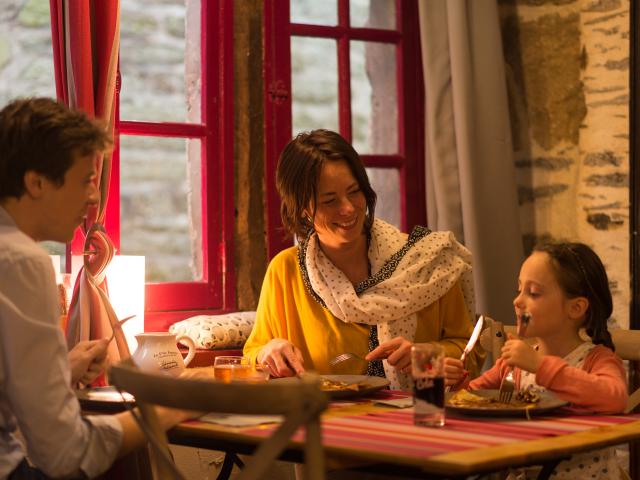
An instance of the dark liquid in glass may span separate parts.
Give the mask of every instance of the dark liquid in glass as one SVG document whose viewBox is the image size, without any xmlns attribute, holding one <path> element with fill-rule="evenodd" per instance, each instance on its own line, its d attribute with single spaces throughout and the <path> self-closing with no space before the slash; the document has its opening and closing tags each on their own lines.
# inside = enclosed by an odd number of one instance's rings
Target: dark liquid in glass
<svg viewBox="0 0 640 480">
<path fill-rule="evenodd" d="M 445 382 L 444 377 L 435 377 L 430 379 L 431 381 L 425 382 L 430 385 L 419 389 L 418 385 L 423 382 L 414 381 L 415 397 L 418 399 L 439 407 L 444 407 L 445 399 Z"/>
</svg>

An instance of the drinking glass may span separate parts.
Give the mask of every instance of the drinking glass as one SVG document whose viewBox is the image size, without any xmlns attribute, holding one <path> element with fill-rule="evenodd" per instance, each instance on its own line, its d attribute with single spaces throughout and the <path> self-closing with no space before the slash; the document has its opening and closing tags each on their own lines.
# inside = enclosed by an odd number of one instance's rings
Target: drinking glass
<svg viewBox="0 0 640 480">
<path fill-rule="evenodd" d="M 248 357 L 242 356 L 216 356 L 214 362 L 214 376 L 216 380 L 219 380 L 225 383 L 229 383 L 233 380 L 247 379 L 251 374 L 251 365 Z"/>
<path fill-rule="evenodd" d="M 444 368 L 444 350 L 441 345 L 426 343 L 413 344 L 411 352 L 412 372 L 414 383 L 414 424 L 421 426 L 439 427 L 445 425 L 444 396 L 445 389 Z"/>
<path fill-rule="evenodd" d="M 247 376 L 247 381 L 256 383 L 265 382 L 270 379 L 270 372 L 267 366 L 260 364 L 256 363 L 251 369 L 248 378 Z"/>
</svg>

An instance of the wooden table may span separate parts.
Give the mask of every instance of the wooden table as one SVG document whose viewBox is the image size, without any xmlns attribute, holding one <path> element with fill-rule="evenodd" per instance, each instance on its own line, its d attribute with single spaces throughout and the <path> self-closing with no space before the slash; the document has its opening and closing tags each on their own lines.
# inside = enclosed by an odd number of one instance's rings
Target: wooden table
<svg viewBox="0 0 640 480">
<path fill-rule="evenodd" d="M 350 404 L 336 403 L 322 416 L 323 440 L 329 468 L 353 468 L 397 475 L 458 478 L 527 465 L 546 465 L 549 474 L 558 463 L 574 453 L 584 452 L 640 439 L 640 415 L 622 416 L 578 416 L 565 411 L 552 416 L 535 417 L 530 421 L 523 419 L 474 418 L 448 415 L 446 427 L 434 429 L 413 426 L 411 409 L 396 409 L 374 405 L 371 400 Z M 169 432 L 171 443 L 244 454 L 251 453 L 257 444 L 275 429 L 274 425 L 234 428 L 198 421 L 188 421 Z M 282 459 L 293 461 L 302 461 L 303 434 L 299 431 Z M 380 392 L 379 396 L 404 395 L 398 392 Z"/>
</svg>

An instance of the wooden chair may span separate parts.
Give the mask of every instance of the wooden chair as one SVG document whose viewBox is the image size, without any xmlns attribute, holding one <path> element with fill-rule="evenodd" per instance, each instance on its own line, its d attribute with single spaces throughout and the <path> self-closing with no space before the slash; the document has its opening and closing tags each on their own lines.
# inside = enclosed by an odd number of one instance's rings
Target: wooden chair
<svg viewBox="0 0 640 480">
<path fill-rule="evenodd" d="M 640 330 L 614 329 L 616 330 L 610 330 L 617 354 L 624 360 L 635 361 L 640 361 Z M 489 324 L 483 331 L 480 338 L 481 345 L 486 351 L 490 352 L 494 360 L 499 357 L 502 346 L 506 340 L 508 333 L 516 335 L 516 327 L 512 325 L 504 325 L 500 322 L 493 320 Z M 640 389 L 638 389 L 630 395 L 625 414 L 633 411 L 640 403 Z M 588 340 L 589 338 L 585 331 L 581 331 L 581 335 L 584 340 Z M 536 338 L 531 338 L 526 341 L 531 344 L 536 342 Z"/>
<path fill-rule="evenodd" d="M 325 478 L 325 469 L 320 427 L 320 414 L 328 406 L 328 397 L 321 391 L 319 377 L 310 375 L 279 382 L 258 384 L 236 382 L 229 384 L 203 379 L 185 379 L 144 372 L 127 362 L 122 362 L 110 368 L 109 379 L 116 387 L 133 395 L 140 412 L 136 418 L 155 451 L 154 462 L 159 479 L 184 479 L 172 459 L 166 434 L 161 430 L 153 405 L 198 411 L 242 414 L 283 415 L 285 420 L 272 436 L 263 441 L 237 477 L 239 480 L 260 479 L 289 444 L 290 439 L 300 426 L 304 426 L 306 430 L 304 451 L 305 459 L 304 477 L 308 480 L 319 480 Z"/>
</svg>

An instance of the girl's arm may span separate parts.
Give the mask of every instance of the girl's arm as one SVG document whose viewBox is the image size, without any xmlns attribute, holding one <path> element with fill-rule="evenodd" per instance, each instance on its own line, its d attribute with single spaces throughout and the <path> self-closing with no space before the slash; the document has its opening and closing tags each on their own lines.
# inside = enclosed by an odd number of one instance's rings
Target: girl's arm
<svg viewBox="0 0 640 480">
<path fill-rule="evenodd" d="M 506 374 L 509 368 L 505 363 L 503 359 L 499 358 L 496 362 L 493 367 L 485 372 L 480 376 L 468 383 L 468 387 L 465 385 L 464 387 L 472 390 L 493 389 L 499 389 L 502 379 Z"/>
<path fill-rule="evenodd" d="M 571 403 L 577 407 L 597 413 L 619 413 L 624 411 L 628 399 L 628 395 L 624 369 L 621 359 L 607 348 L 602 346 L 597 346 L 588 354 L 582 369 L 570 366 L 561 358 L 549 355 L 545 356 L 536 374 L 536 383 L 555 393 L 558 397 Z"/>
<path fill-rule="evenodd" d="M 445 295 L 428 307 L 437 318 L 438 329 L 434 331 L 431 338 L 440 338 L 435 343 L 441 344 L 445 350 L 445 355 L 454 358 L 459 358 L 473 330 L 474 324 L 469 317 L 460 282 L 457 282 Z M 466 358 L 466 367 L 472 377 L 476 376 L 480 373 L 486 354 L 478 342 L 475 347 Z"/>
</svg>

